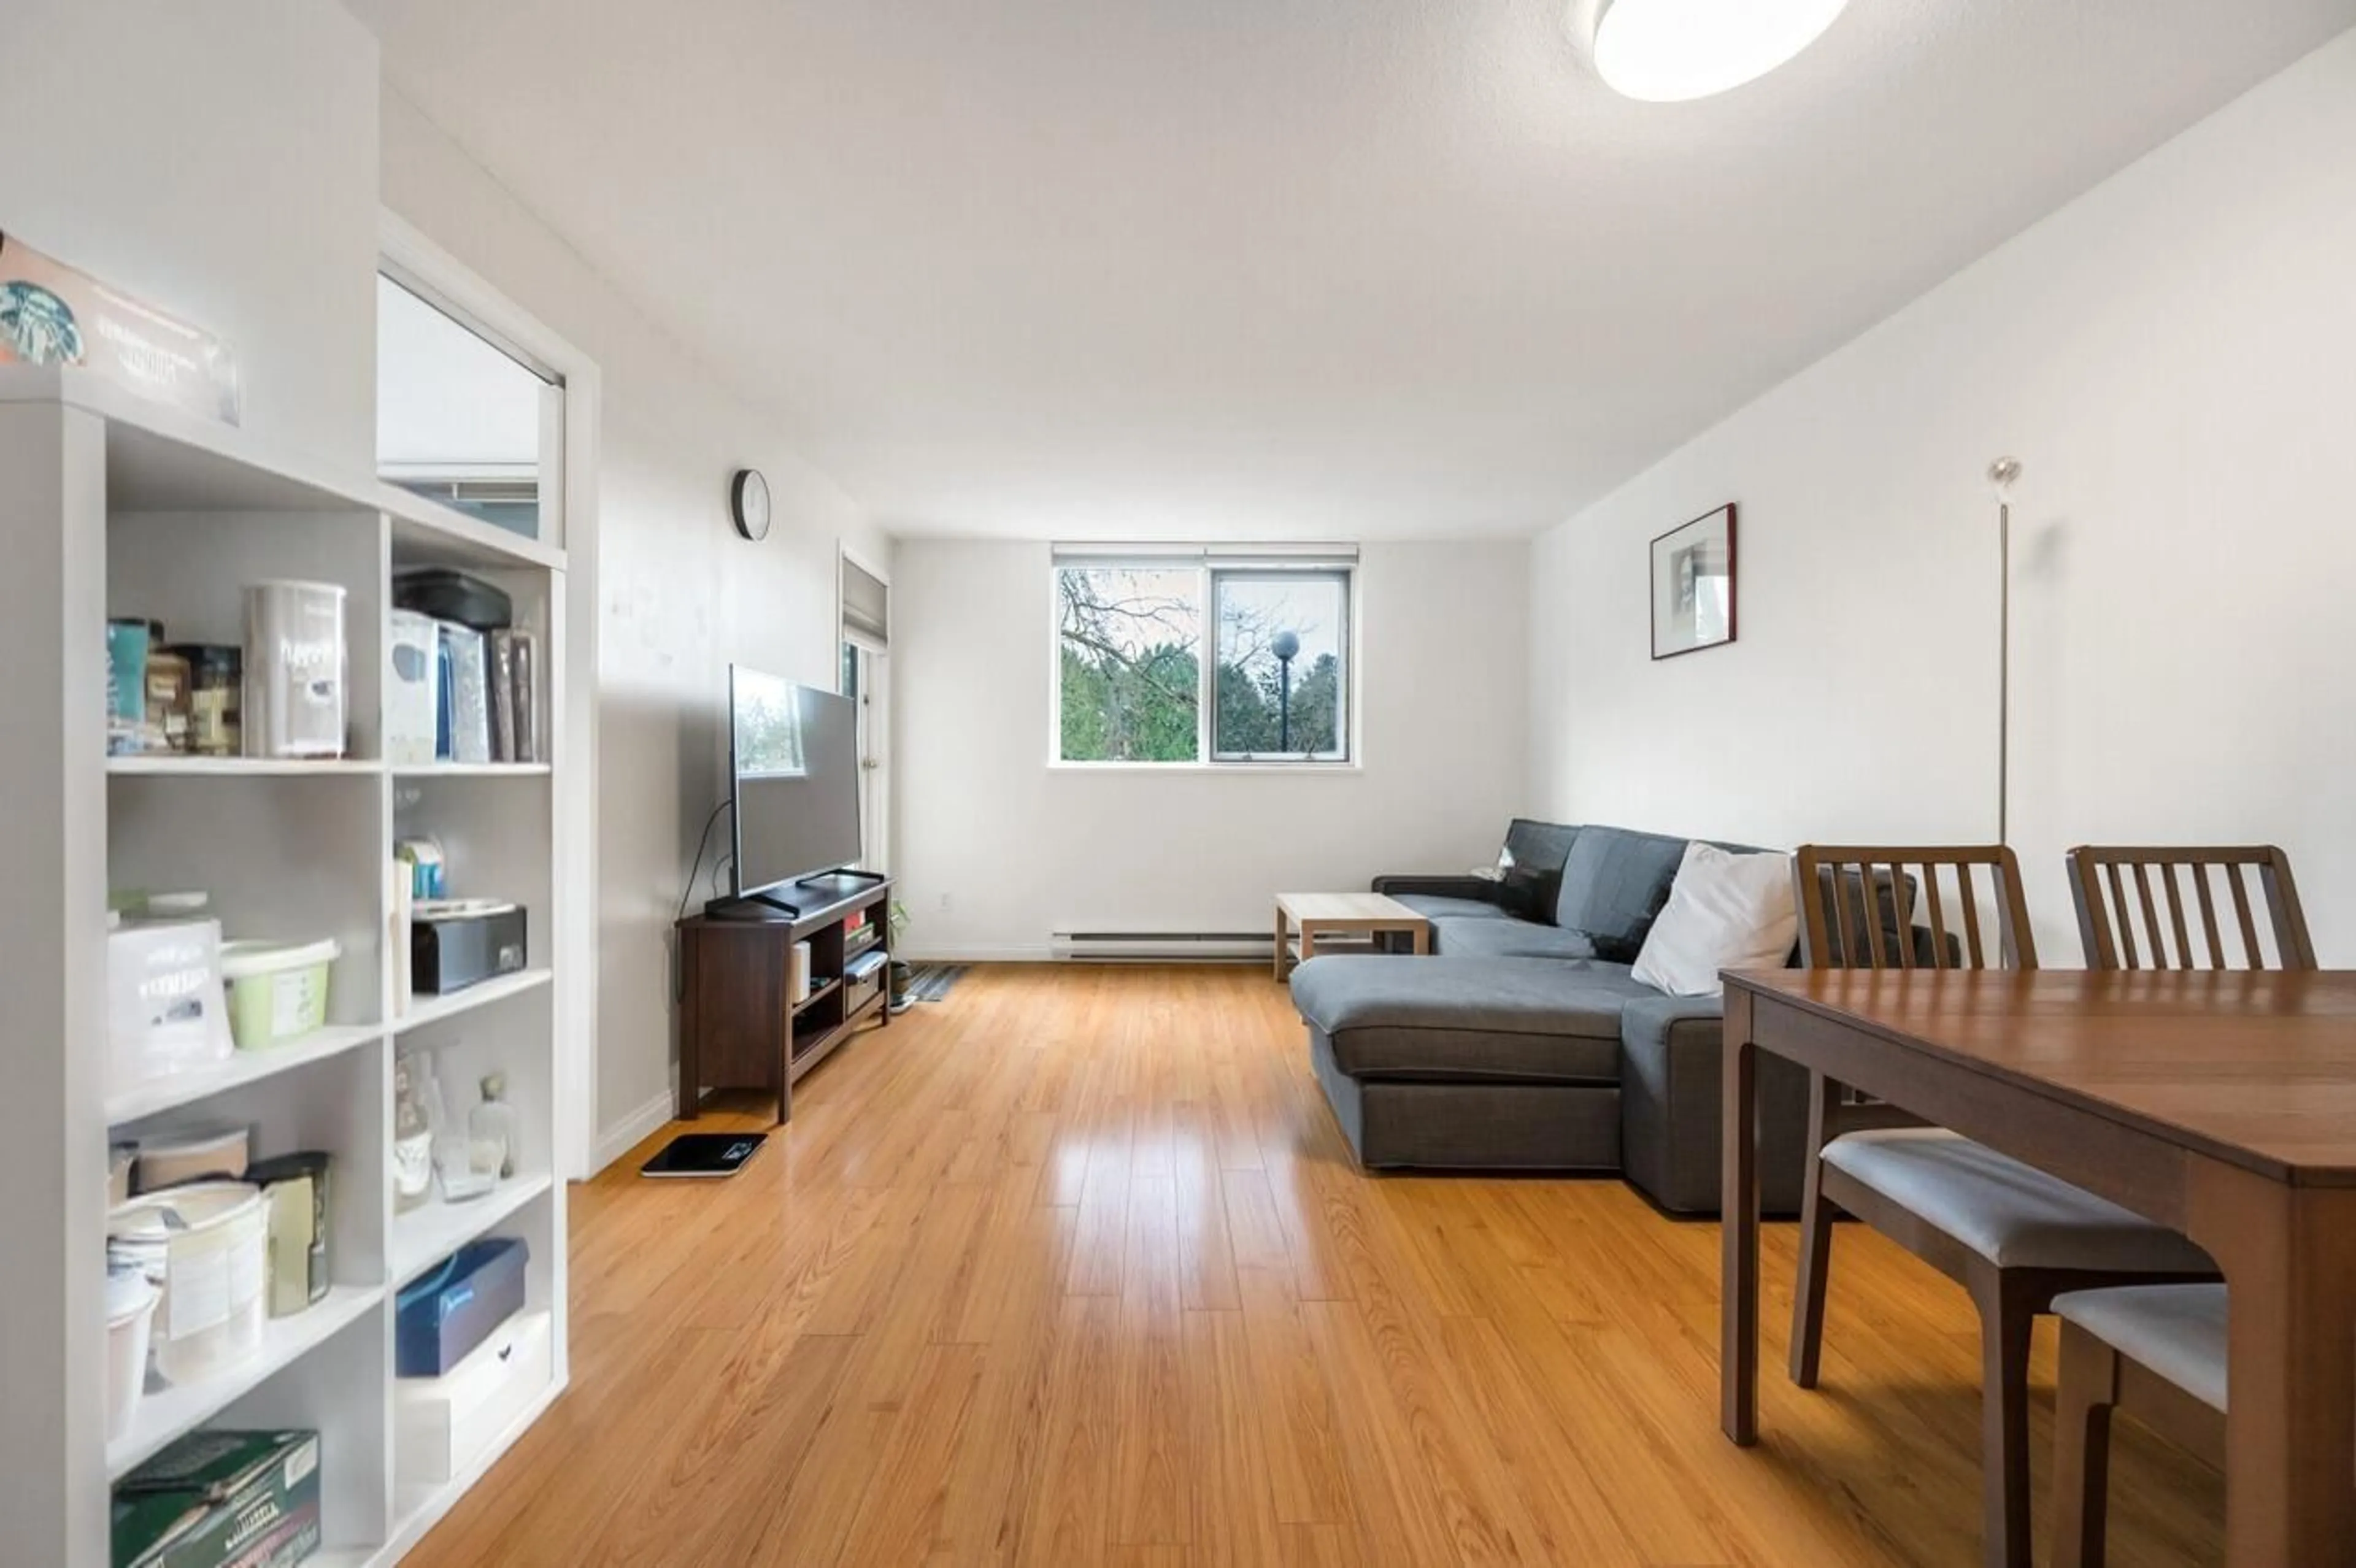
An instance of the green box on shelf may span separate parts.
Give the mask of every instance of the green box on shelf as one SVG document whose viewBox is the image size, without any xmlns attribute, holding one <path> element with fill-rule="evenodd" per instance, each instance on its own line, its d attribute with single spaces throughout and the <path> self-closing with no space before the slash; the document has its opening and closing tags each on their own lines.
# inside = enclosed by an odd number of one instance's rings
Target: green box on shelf
<svg viewBox="0 0 2356 1568">
<path fill-rule="evenodd" d="M 202 1430 L 177 1440 L 116 1484 L 112 1509 L 112 1568 L 293 1568 L 317 1551 L 321 1538 L 319 1435 L 312 1431 L 255 1432 Z"/>
</svg>

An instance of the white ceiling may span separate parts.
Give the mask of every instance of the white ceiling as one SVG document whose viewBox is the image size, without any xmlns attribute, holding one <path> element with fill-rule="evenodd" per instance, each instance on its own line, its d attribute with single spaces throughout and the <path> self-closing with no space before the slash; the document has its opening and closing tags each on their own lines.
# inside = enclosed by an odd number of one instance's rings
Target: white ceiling
<svg viewBox="0 0 2356 1568">
<path fill-rule="evenodd" d="M 1053 537 L 1422 537 L 1528 532 L 1559 519 L 2053 208 L 2356 20 L 2355 0 L 1861 0 L 1792 67 L 1720 99 L 1678 106 L 1622 101 L 1586 71 L 1547 0 L 350 0 L 380 34 L 391 80 L 697 352 L 776 411 L 786 434 L 895 531 Z"/>
</svg>

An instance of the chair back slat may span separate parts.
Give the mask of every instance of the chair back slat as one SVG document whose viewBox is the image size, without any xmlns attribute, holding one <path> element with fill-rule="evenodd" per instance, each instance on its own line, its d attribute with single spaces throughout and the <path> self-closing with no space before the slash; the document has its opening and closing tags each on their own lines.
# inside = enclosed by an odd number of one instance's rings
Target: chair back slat
<svg viewBox="0 0 2356 1568">
<path fill-rule="evenodd" d="M 2133 869 L 2145 929 L 2149 934 L 2155 967 L 2168 967 L 2167 954 L 2152 894 L 2147 865 L 2137 863 Z"/>
<path fill-rule="evenodd" d="M 2192 868 L 2191 880 L 2201 914 L 2210 969 L 2222 969 L 2224 951 L 2217 921 L 2215 904 L 2210 879 L 2201 868 Z"/>
<path fill-rule="evenodd" d="M 2317 964 L 2286 855 L 2274 847 L 2150 848 L 2087 846 L 2072 849 L 2067 856 L 2086 964 L 2099 969 L 2312 969 Z M 2214 884 L 2222 879 L 2233 910 L 2231 929 L 2222 926 Z M 2183 886 L 2189 880 L 2198 921 L 2199 941 L 2187 916 Z M 2267 917 L 2263 929 L 2256 916 L 2256 899 L 2264 899 Z"/>
<path fill-rule="evenodd" d="M 1836 886 L 1831 894 L 1834 924 L 1837 930 L 1838 950 L 1845 953 L 1856 951 L 1857 935 L 1851 930 L 1848 901 L 1845 895 L 1845 891 Z M 1822 940 L 1824 933 L 1819 933 L 1819 941 L 1815 945 L 1819 948 L 1825 945 Z M 1803 909 L 1810 908 L 1804 901 L 1802 905 Z"/>
<path fill-rule="evenodd" d="M 1859 919 L 1865 933 L 1866 947 L 1874 968 L 1886 968 L 1888 962 L 1883 941 L 1883 924 L 1879 905 L 1879 886 L 1871 865 L 1861 865 L 1858 869 L 1862 887 L 1866 890 Z"/>
<path fill-rule="evenodd" d="M 2034 968 L 2035 956 L 2017 859 L 2006 846 L 1889 848 L 1803 846 L 1794 857 L 1795 888 L 1802 917 L 1802 963 L 1808 967 L 1933 968 L 2003 966 Z M 1984 936 L 1978 903 L 1982 879 L 1987 882 L 1996 925 L 1993 949 Z M 1948 927 L 1949 895 L 1961 917 L 1961 944 Z M 1927 933 L 1914 921 L 1918 904 L 1928 916 Z"/>
<path fill-rule="evenodd" d="M 1933 968 L 1944 969 L 1952 966 L 1949 947 L 1949 939 L 1944 918 L 1944 901 L 1939 879 L 1932 879 L 1925 887 L 1927 908 L 1931 934 L 1931 958 Z"/>
<path fill-rule="evenodd" d="M 1960 879 L 1959 895 L 1964 915 L 1968 966 L 1976 969 L 1986 967 L 1976 891 L 1969 877 Z"/>
<path fill-rule="evenodd" d="M 2112 907 L 2123 912 L 2128 907 L 2118 864 L 2113 863 L 2104 868 L 2108 880 Z M 2129 968 L 2138 967 L 2140 963 L 2136 945 L 2136 935 L 2131 923 L 2122 921 L 2119 930 L 2120 940 L 2123 944 L 2125 965 Z"/>
<path fill-rule="evenodd" d="M 2260 950 L 2245 880 L 2242 874 L 2242 866 L 2227 866 L 2224 873 L 2231 891 L 2248 968 L 2261 968 L 2265 966 Z"/>
<path fill-rule="evenodd" d="M 1911 920 L 1907 923 L 1908 928 L 1902 938 L 1894 935 L 1889 944 L 1895 950 L 1900 969 L 1912 969 L 1915 965 L 1916 943 L 1912 940 L 1912 927 Z M 1900 888 L 1906 885 L 1902 868 L 1893 861 L 1887 868 L 1892 888 Z"/>
<path fill-rule="evenodd" d="M 2190 944 L 2179 887 L 2179 880 L 2171 868 L 2163 868 L 2161 873 L 2170 923 L 2180 967 L 2187 969 L 2194 967 L 2191 958 L 2193 950 Z"/>
</svg>

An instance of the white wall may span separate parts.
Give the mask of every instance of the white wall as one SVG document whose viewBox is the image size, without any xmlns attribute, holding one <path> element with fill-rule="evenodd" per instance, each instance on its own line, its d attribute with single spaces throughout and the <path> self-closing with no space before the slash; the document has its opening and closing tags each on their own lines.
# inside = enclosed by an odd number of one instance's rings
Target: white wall
<svg viewBox="0 0 2356 1568">
<path fill-rule="evenodd" d="M 382 105 L 384 202 L 599 364 L 603 383 L 600 501 L 598 1082 L 595 1094 L 601 1143 L 670 1094 L 674 1057 L 669 931 L 703 822 L 725 792 L 722 732 L 727 663 L 741 660 L 799 680 L 832 687 L 838 667 L 836 554 L 839 539 L 872 559 L 887 560 L 889 544 L 835 485 L 798 459 L 776 421 L 734 395 L 493 180 L 466 154 L 388 85 Z M 751 545 L 734 535 L 726 510 L 728 477 L 737 466 L 762 468 L 772 488 L 776 525 L 766 542 Z"/>
<path fill-rule="evenodd" d="M 1772 843 L 1985 841 L 1994 835 L 1997 586 L 1994 505 L 1980 475 L 1999 453 L 2026 464 L 2016 510 L 2012 825 L 2048 963 L 2079 961 L 2060 856 L 2073 842 L 2278 842 L 2291 852 L 2326 961 L 2356 962 L 2356 820 L 2348 809 L 2356 734 L 2348 601 L 2356 552 L 2356 33 L 2348 34 L 2035 227 L 1538 541 L 1529 592 L 1535 613 L 1533 805 L 1557 816 Z M 1647 539 L 1729 499 L 1740 504 L 1739 644 L 1651 665 L 1645 630 Z"/>
<path fill-rule="evenodd" d="M 1524 792 L 1525 547 L 1521 542 L 1366 545 L 1360 571 L 1362 768 L 1337 773 L 1231 772 L 1194 769 L 1075 770 L 1049 766 L 1051 579 L 1045 543 L 910 540 L 900 543 L 893 582 L 898 850 L 912 955 L 980 958 L 1043 958 L 1056 929 L 1261 932 L 1278 890 L 1358 890 L 1378 871 L 1460 869 L 1492 859 Z"/>
<path fill-rule="evenodd" d="M 0 63 L 0 230 L 229 341 L 240 357 L 246 428 L 306 455 L 362 472 L 371 457 L 378 65 L 375 38 L 338 6 L 309 0 L 7 0 Z"/>
</svg>

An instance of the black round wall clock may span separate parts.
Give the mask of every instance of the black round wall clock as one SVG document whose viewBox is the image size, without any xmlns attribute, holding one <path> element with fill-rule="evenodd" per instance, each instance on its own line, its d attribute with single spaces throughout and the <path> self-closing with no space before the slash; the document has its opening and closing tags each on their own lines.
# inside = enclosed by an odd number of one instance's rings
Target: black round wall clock
<svg viewBox="0 0 2356 1568">
<path fill-rule="evenodd" d="M 771 500 L 766 480 L 758 471 L 748 468 L 737 471 L 731 483 L 731 513 L 735 528 L 745 539 L 756 541 L 766 539 L 771 525 Z"/>
</svg>

